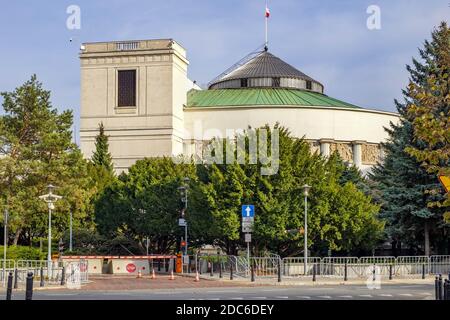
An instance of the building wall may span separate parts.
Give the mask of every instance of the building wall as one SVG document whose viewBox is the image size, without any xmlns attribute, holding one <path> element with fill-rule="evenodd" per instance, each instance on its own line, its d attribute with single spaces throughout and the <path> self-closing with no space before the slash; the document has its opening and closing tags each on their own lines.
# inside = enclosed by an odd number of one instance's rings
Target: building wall
<svg viewBox="0 0 450 320">
<path fill-rule="evenodd" d="M 199 140 L 206 141 L 217 136 L 223 137 L 233 135 L 233 131 L 244 130 L 249 127 L 256 128 L 266 125 L 273 126 L 277 123 L 288 128 L 294 137 L 303 137 L 310 142 L 311 149 L 327 156 L 336 151 L 343 157 L 344 161 L 357 165 L 363 172 L 367 172 L 375 164 L 382 159 L 383 154 L 379 144 L 389 137 L 383 127 L 389 127 L 390 122 L 397 123 L 399 119 L 398 115 L 394 113 L 362 109 L 327 108 L 321 107 L 268 107 L 185 108 L 185 122 L 186 134 L 185 151 L 198 154 L 202 152 L 198 150 Z"/>
<path fill-rule="evenodd" d="M 182 140 L 183 126 L 183 106 L 186 102 L 187 68 L 186 52 L 182 47 L 172 40 L 150 40 L 148 41 L 110 42 L 84 44 L 84 49 L 80 55 L 81 63 L 81 126 L 80 130 L 81 150 L 86 157 L 90 158 L 94 150 L 95 137 L 98 133 L 98 126 L 101 121 L 105 125 L 105 133 L 109 136 L 110 149 L 116 171 L 124 171 L 137 160 L 148 157 L 177 155 L 182 152 L 183 144 Z M 117 71 L 122 69 L 137 69 L 137 92 L 136 107 L 117 107 Z"/>
</svg>

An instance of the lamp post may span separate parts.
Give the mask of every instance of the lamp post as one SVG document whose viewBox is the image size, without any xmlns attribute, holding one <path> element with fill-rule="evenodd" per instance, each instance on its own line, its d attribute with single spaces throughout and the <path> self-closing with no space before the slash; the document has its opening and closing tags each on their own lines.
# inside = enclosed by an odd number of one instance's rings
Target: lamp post
<svg viewBox="0 0 450 320">
<path fill-rule="evenodd" d="M 8 215 L 8 211 L 6 208 L 4 211 L 4 254 L 3 273 L 4 287 L 6 287 L 6 263 L 7 247 L 8 243 L 7 242 L 8 237 L 7 234 Z"/>
<path fill-rule="evenodd" d="M 308 233 L 307 226 L 307 200 L 311 186 L 310 186 L 306 184 L 302 186 L 303 190 L 305 203 L 304 212 L 304 272 L 306 276 L 307 274 L 307 264 L 308 254 L 307 235 L 307 231 Z"/>
<path fill-rule="evenodd" d="M 55 188 L 53 185 L 50 184 L 47 186 L 48 190 L 48 194 L 43 195 L 38 197 L 43 200 L 47 203 L 49 211 L 48 226 L 48 253 L 47 257 L 48 265 L 48 271 L 51 263 L 51 239 L 52 235 L 51 230 L 51 224 L 52 210 L 54 210 L 54 203 L 63 197 L 60 196 L 52 193 Z"/>
<path fill-rule="evenodd" d="M 73 221 L 72 220 L 72 210 L 70 210 L 70 214 L 69 231 L 69 250 L 71 253 L 73 249 L 72 242 L 73 233 L 72 226 Z"/>
<path fill-rule="evenodd" d="M 188 191 L 189 185 L 188 185 L 190 180 L 187 176 L 182 180 L 184 181 L 184 185 L 178 188 L 181 194 L 181 200 L 184 204 L 184 208 L 182 211 L 182 219 L 183 217 L 185 220 L 185 215 L 187 210 L 188 202 Z M 185 244 L 185 250 L 184 255 L 187 255 L 188 247 L 188 228 L 186 219 L 184 222 L 185 232 L 185 240 L 184 238 Z"/>
</svg>

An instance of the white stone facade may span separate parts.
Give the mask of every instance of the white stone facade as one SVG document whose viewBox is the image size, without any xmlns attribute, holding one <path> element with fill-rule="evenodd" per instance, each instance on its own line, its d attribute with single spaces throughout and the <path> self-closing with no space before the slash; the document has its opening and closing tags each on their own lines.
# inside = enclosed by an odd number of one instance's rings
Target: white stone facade
<svg viewBox="0 0 450 320">
<path fill-rule="evenodd" d="M 84 50 L 80 53 L 81 65 L 81 149 L 86 158 L 91 157 L 99 123 L 103 122 L 109 141 L 115 168 L 118 172 L 126 170 L 137 160 L 149 157 L 193 154 L 199 144 L 218 135 L 226 136 L 226 130 L 240 130 L 278 123 L 288 128 L 295 137 L 303 137 L 311 143 L 312 150 L 327 156 L 337 150 L 345 160 L 366 171 L 382 158 L 382 152 L 379 146 L 388 136 L 384 129 L 391 122 L 395 123 L 399 120 L 398 115 L 394 113 L 363 109 L 355 109 L 306 106 L 261 106 L 186 108 L 187 90 L 197 87 L 187 77 L 188 62 L 185 49 L 171 39 L 121 42 L 108 42 L 84 44 Z M 119 70 L 136 70 L 136 105 L 128 107 L 117 107 L 117 75 Z M 198 139 L 199 129 L 202 138 Z"/>
</svg>

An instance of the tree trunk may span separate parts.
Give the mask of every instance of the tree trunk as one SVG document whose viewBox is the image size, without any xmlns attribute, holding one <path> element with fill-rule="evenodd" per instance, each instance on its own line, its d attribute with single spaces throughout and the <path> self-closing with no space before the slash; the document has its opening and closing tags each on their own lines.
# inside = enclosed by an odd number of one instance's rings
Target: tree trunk
<svg viewBox="0 0 450 320">
<path fill-rule="evenodd" d="M 425 256 L 429 256 L 430 254 L 430 245 L 429 232 L 429 228 L 428 221 L 425 221 L 424 228 L 424 238 L 425 242 L 424 244 Z"/>
<path fill-rule="evenodd" d="M 20 235 L 22 230 L 20 227 L 16 232 L 14 237 L 13 244 L 15 246 L 16 246 L 20 237 Z"/>
</svg>

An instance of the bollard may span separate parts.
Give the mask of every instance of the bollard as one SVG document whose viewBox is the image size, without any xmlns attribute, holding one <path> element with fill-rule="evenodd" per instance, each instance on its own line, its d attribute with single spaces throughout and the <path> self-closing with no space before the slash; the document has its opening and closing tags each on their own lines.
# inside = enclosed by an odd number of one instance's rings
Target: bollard
<svg viewBox="0 0 450 320">
<path fill-rule="evenodd" d="M 394 265 L 390 264 L 389 269 L 389 280 L 392 280 L 393 272 L 393 266 Z"/>
<path fill-rule="evenodd" d="M 33 273 L 31 272 L 30 271 L 27 275 L 26 281 L 26 285 L 25 300 L 32 300 L 33 290 Z"/>
<path fill-rule="evenodd" d="M 425 279 L 425 264 L 422 264 L 422 279 Z"/>
<path fill-rule="evenodd" d="M 375 281 L 376 279 L 376 266 L 374 263 L 372 274 L 373 272 L 373 277 L 372 281 Z"/>
<path fill-rule="evenodd" d="M 44 287 L 44 274 L 43 267 L 41 267 L 40 272 L 40 287 Z"/>
<path fill-rule="evenodd" d="M 219 278 L 222 278 L 222 268 L 220 256 L 219 257 L 219 263 L 218 261 L 219 267 Z"/>
<path fill-rule="evenodd" d="M 255 282 L 255 274 L 254 265 L 252 261 L 250 266 L 251 270 L 251 282 Z"/>
<path fill-rule="evenodd" d="M 187 273 L 190 274 L 191 272 L 191 260 L 189 256 L 187 256 L 188 258 L 188 268 Z"/>
<path fill-rule="evenodd" d="M 447 280 L 447 285 L 446 292 L 447 292 L 446 294 L 447 300 L 450 300 L 450 280 Z"/>
<path fill-rule="evenodd" d="M 17 289 L 18 287 L 18 270 L 16 267 L 14 275 L 14 289 Z"/>
<path fill-rule="evenodd" d="M 445 278 L 443 285 L 443 296 L 441 300 L 447 300 L 447 281 Z"/>
<path fill-rule="evenodd" d="M 316 264 L 313 264 L 313 276 L 312 281 L 315 282 L 316 280 Z"/>
<path fill-rule="evenodd" d="M 278 267 L 277 265 L 278 277 L 278 282 L 281 282 L 282 281 L 281 270 L 281 263 L 279 258 L 277 261 Z"/>
<path fill-rule="evenodd" d="M 233 280 L 233 265 L 230 261 L 230 280 Z"/>
<path fill-rule="evenodd" d="M 347 281 L 348 280 L 348 276 L 347 271 L 348 270 L 347 267 L 348 267 L 347 264 L 347 260 L 345 260 L 344 271 L 344 281 Z"/>
<path fill-rule="evenodd" d="M 7 286 L 6 300 L 11 300 L 12 295 L 13 279 L 13 273 L 11 272 L 9 272 Z"/>
<path fill-rule="evenodd" d="M 443 275 L 439 274 L 438 283 L 438 295 L 439 299 L 437 300 L 442 300 L 443 295 L 442 290 L 442 276 Z"/>
<path fill-rule="evenodd" d="M 439 284 L 438 277 L 437 275 L 435 278 L 435 300 L 439 300 L 439 286 L 438 288 Z"/>
<path fill-rule="evenodd" d="M 65 267 L 63 266 L 62 268 L 61 281 L 60 285 L 63 286 L 65 285 L 65 272 L 66 274 L 65 269 Z"/>
</svg>

